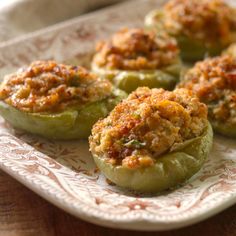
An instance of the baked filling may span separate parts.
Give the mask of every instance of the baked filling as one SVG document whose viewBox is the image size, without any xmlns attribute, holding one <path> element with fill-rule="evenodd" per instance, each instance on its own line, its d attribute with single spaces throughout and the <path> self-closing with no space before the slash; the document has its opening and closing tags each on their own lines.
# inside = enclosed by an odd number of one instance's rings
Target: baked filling
<svg viewBox="0 0 236 236">
<path fill-rule="evenodd" d="M 209 117 L 211 120 L 215 120 L 229 124 L 236 124 L 236 59 L 230 56 L 226 56 L 218 57 L 210 59 L 205 60 L 196 64 L 193 68 L 188 71 L 182 83 L 178 87 L 185 88 L 192 90 L 199 98 L 203 102 L 208 105 L 209 111 Z"/>
<path fill-rule="evenodd" d="M 166 30 L 174 35 L 183 35 L 193 39 L 202 40 L 206 41 L 206 43 L 215 43 L 215 40 L 223 44 L 231 43 L 232 40 L 231 37 L 233 31 L 236 32 L 236 17 L 235 19 L 236 10 L 228 5 L 225 1 L 221 0 L 171 0 L 165 5 L 164 10 L 164 18 L 163 22 Z"/>
<path fill-rule="evenodd" d="M 125 28 L 115 33 L 111 39 L 107 41 L 103 41 L 99 43 L 96 48 L 96 53 L 92 62 L 99 67 L 108 69 L 131 70 L 149 70 L 161 68 L 175 63 L 178 58 L 179 51 L 175 39 L 168 37 L 170 36 L 162 35 L 157 36 L 154 32 L 150 32 L 139 29 L 129 29 Z"/>
<path fill-rule="evenodd" d="M 29 67 L 23 68 L 14 74 L 5 77 L 3 82 L 0 87 L 0 99 L 12 106 L 22 111 L 29 112 L 57 112 L 62 111 L 71 106 L 84 104 L 101 100 L 107 97 L 111 94 L 113 88 L 111 83 L 106 80 L 98 78 L 95 74 L 89 72 L 84 68 L 77 66 L 71 66 L 57 63 L 53 61 L 37 61 L 32 63 Z"/>
<path fill-rule="evenodd" d="M 183 89 L 177 89 L 172 92 L 161 89 L 150 89 L 146 87 L 140 87 L 114 108 L 110 115 L 104 119 L 97 122 L 92 129 L 92 134 L 89 139 L 90 143 L 90 149 L 94 155 L 105 158 L 109 162 L 115 165 L 121 165 L 130 168 L 137 168 L 141 166 L 150 166 L 154 164 L 157 158 L 164 154 L 173 150 L 179 145 L 190 139 L 200 136 L 207 125 L 207 108 L 205 104 L 199 102 L 198 98 L 192 95 L 190 91 Z"/>
</svg>

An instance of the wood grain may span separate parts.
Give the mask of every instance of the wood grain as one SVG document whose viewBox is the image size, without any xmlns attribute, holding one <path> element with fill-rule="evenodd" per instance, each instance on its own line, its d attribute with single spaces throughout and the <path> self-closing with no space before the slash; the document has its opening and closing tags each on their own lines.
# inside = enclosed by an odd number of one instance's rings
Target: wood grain
<svg viewBox="0 0 236 236">
<path fill-rule="evenodd" d="M 232 236 L 236 235 L 236 205 L 213 217 L 203 222 L 190 227 L 184 228 L 179 230 L 162 232 L 154 232 L 150 233 L 146 232 L 136 232 L 132 231 L 116 230 L 98 226 L 80 220 L 66 213 L 47 202 L 6 174 L 0 170 L 0 236 L 68 236 L 104 236 L 108 235 L 117 236 L 127 236 L 132 234 L 132 236 L 148 236 L 152 235 L 165 236 Z"/>
</svg>

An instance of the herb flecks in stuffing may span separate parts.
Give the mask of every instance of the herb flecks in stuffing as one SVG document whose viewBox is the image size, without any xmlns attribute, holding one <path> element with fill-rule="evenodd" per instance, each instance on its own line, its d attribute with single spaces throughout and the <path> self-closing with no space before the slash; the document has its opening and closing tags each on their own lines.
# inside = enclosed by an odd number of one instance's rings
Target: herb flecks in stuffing
<svg viewBox="0 0 236 236">
<path fill-rule="evenodd" d="M 236 22 L 235 18 L 236 10 L 229 6 L 225 1 L 221 0 L 171 0 L 166 4 L 164 9 L 165 15 L 164 26 L 167 31 L 174 35 L 182 35 L 198 40 L 203 40 L 207 43 L 215 43 L 216 40 L 222 44 L 226 44 L 231 43 L 231 35 L 233 31 L 236 31 Z"/>
<path fill-rule="evenodd" d="M 209 109 L 209 118 L 213 120 L 217 120 L 221 122 L 226 122 L 229 124 L 236 124 L 236 59 L 230 56 L 223 56 L 211 59 L 207 59 L 203 61 L 198 63 L 191 69 L 188 72 L 185 76 L 184 80 L 180 83 L 179 87 L 186 88 L 192 90 L 199 98 L 202 102 L 206 103 Z"/>
<path fill-rule="evenodd" d="M 53 61 L 37 61 L 32 63 L 29 67 L 23 68 L 15 73 L 5 77 L 3 82 L 0 87 L 0 99 L 12 106 L 20 110 L 27 112 L 56 112 L 64 110 L 71 106 L 84 104 L 104 99 L 110 95 L 113 87 L 109 81 L 98 78 L 95 74 L 88 72 L 85 68 L 78 66 L 71 66 L 57 63 Z"/>
<path fill-rule="evenodd" d="M 190 91 L 183 89 L 177 89 L 172 92 L 161 89 L 150 89 L 142 86 L 128 96 L 129 97 L 115 107 L 108 117 L 99 121 L 94 125 L 90 139 L 90 148 L 93 154 L 105 158 L 109 163 L 125 166 L 129 168 L 136 168 L 142 166 L 154 165 L 156 159 L 162 155 L 170 151 L 174 145 L 183 143 L 185 141 L 196 137 L 202 134 L 207 124 L 207 109 L 205 105 L 199 102 L 198 98 L 192 95 Z M 137 112 L 138 116 L 134 116 Z"/>
<path fill-rule="evenodd" d="M 92 62 L 99 67 L 108 69 L 129 70 L 149 70 L 158 69 L 175 63 L 178 58 L 179 52 L 175 39 L 171 38 L 166 35 L 158 36 L 153 32 L 148 32 L 144 30 L 140 29 L 129 29 L 125 28 L 117 32 L 111 39 L 107 41 L 103 41 L 98 44 L 96 50 L 97 52 Z"/>
</svg>

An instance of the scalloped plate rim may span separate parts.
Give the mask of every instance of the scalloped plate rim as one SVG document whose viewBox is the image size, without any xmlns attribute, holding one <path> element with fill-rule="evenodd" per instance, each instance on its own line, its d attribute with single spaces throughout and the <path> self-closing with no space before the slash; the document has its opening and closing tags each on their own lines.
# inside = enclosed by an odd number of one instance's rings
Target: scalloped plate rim
<svg viewBox="0 0 236 236">
<path fill-rule="evenodd" d="M 188 220 L 184 219 L 176 220 L 165 222 L 161 221 L 135 220 L 129 221 L 121 220 L 117 220 L 102 219 L 95 215 L 88 214 L 84 211 L 79 211 L 74 208 L 69 204 L 63 205 L 59 198 L 55 202 L 55 196 L 52 194 L 42 189 L 40 186 L 33 183 L 34 181 L 25 180 L 23 176 L 16 172 L 5 166 L 5 164 L 0 161 L 0 169 L 4 170 L 4 171 L 31 190 L 54 205 L 67 212 L 83 220 L 99 225 L 112 228 L 121 229 L 147 231 L 153 231 L 158 230 L 162 231 L 182 228 L 202 221 L 218 213 L 235 204 L 236 204 L 236 192 L 230 197 L 223 202 L 218 203 L 218 205 L 210 209 L 211 210 L 206 210 L 198 214 L 193 215 L 192 217 L 188 217 Z"/>
</svg>

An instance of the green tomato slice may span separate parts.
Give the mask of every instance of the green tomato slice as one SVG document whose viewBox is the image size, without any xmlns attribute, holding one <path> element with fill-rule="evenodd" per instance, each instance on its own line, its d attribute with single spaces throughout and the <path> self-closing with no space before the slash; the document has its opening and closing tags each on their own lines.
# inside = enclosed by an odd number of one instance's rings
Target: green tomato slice
<svg viewBox="0 0 236 236">
<path fill-rule="evenodd" d="M 223 135 L 230 138 L 236 138 L 236 124 L 228 123 L 230 122 L 221 122 L 213 120 L 210 120 L 211 123 L 214 131 L 219 134 Z"/>
<path fill-rule="evenodd" d="M 181 69 L 181 61 L 177 59 L 176 63 L 166 67 L 159 70 L 142 70 L 138 71 L 118 70 L 107 70 L 102 68 L 98 68 L 96 65 L 92 65 L 93 71 L 103 77 L 112 81 L 114 85 L 118 88 L 123 90 L 129 93 L 133 91 L 137 88 L 142 86 L 146 86 L 150 88 L 162 88 L 166 89 L 171 90 L 175 87 L 176 83 L 178 82 Z"/>
<path fill-rule="evenodd" d="M 187 37 L 183 35 L 176 35 L 169 33 L 171 32 L 166 32 L 168 33 L 173 37 L 175 37 L 178 43 L 180 50 L 180 55 L 183 60 L 186 61 L 190 62 L 190 61 L 194 62 L 195 61 L 200 60 L 208 56 L 215 56 L 220 54 L 224 48 L 225 48 L 229 45 L 223 45 L 219 43 L 216 42 L 212 44 L 207 43 L 204 41 L 199 40 Z M 166 31 L 163 23 L 164 21 L 164 14 L 163 10 L 153 10 L 146 16 L 145 21 L 145 25 L 149 28 L 153 28 L 157 30 L 157 32 L 159 32 Z M 232 41 L 235 41 L 236 37 L 236 32 L 232 32 Z"/>
<path fill-rule="evenodd" d="M 86 138 L 90 135 L 91 129 L 93 125 L 98 119 L 106 116 L 113 109 L 115 105 L 119 103 L 126 95 L 123 91 L 116 89 L 113 92 L 112 96 L 105 99 L 82 106 L 74 107 L 59 113 L 30 113 L 21 111 L 1 101 L 0 102 L 0 113 L 13 127 L 21 129 L 26 131 L 30 133 L 37 134 L 47 138 L 53 139 L 68 140 L 73 139 Z"/>
<path fill-rule="evenodd" d="M 211 45 L 206 45 L 204 42 L 198 41 L 188 38 L 184 36 L 178 36 L 180 37 L 176 37 L 176 39 L 180 48 L 180 54 L 181 58 L 185 61 L 192 61 L 192 62 L 200 60 L 205 58 L 209 56 L 215 56 L 219 55 L 226 46 L 224 46 L 218 43 L 216 43 L 210 46 Z"/>
<path fill-rule="evenodd" d="M 155 70 L 157 71 L 143 72 L 133 72 L 129 71 L 129 72 L 125 71 L 118 73 L 116 77 L 113 79 L 114 83 L 114 85 L 123 90 L 129 93 L 133 91 L 137 88 L 139 87 L 146 86 L 150 88 L 163 88 L 168 90 L 172 90 L 175 86 L 176 82 L 176 78 L 171 75 L 168 74 L 161 71 Z"/>
<path fill-rule="evenodd" d="M 212 146 L 213 134 L 211 126 L 208 122 L 208 125 L 201 136 L 187 141 L 177 147 L 173 151 L 158 158 L 152 166 L 148 167 L 141 167 L 136 169 L 132 169 L 119 165 L 113 165 L 106 160 L 105 158 L 94 155 L 94 160 L 101 172 L 111 181 L 119 186 L 142 192 L 155 193 L 175 187 L 187 180 L 199 171 L 210 152 Z"/>
</svg>

